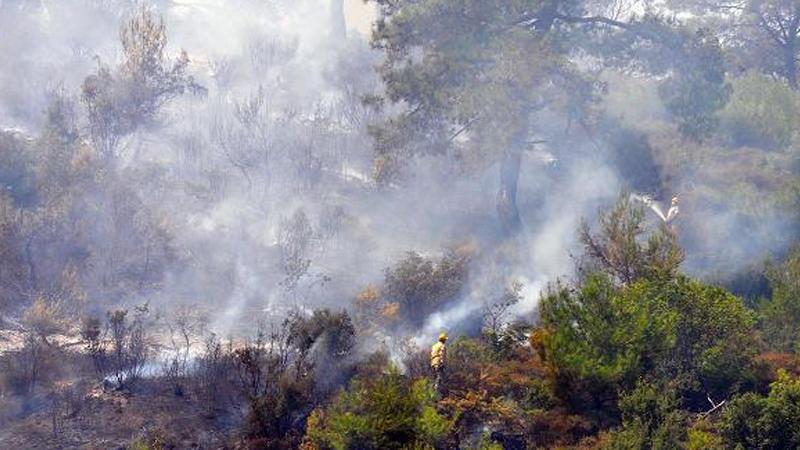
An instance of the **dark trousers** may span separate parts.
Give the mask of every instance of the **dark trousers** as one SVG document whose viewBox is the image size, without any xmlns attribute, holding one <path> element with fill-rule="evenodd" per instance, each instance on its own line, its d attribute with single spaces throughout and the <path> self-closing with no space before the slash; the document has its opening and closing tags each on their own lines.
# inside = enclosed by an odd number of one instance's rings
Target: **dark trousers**
<svg viewBox="0 0 800 450">
<path fill-rule="evenodd" d="M 444 367 L 441 365 L 437 367 L 432 367 L 434 379 L 434 390 L 441 393 L 441 390 L 443 386 L 444 378 Z"/>
</svg>

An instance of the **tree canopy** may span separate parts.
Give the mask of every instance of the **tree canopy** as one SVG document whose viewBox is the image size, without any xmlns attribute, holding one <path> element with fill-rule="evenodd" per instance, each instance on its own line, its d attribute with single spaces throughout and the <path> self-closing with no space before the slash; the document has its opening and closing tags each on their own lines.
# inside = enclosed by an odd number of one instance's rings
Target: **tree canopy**
<svg viewBox="0 0 800 450">
<path fill-rule="evenodd" d="M 447 154 L 466 164 L 499 164 L 500 180 L 496 208 L 505 231 L 517 231 L 521 223 L 516 199 L 523 153 L 543 137 L 558 138 L 543 117 L 547 114 L 557 114 L 566 130 L 576 126 L 584 132 L 590 131 L 594 101 L 603 90 L 594 73 L 598 66 L 608 65 L 634 67 L 650 73 L 671 74 L 663 89 L 668 109 L 675 115 L 682 131 L 695 138 L 706 136 L 716 123 L 714 113 L 726 103 L 728 92 L 717 40 L 706 33 L 688 31 L 679 24 L 654 15 L 620 20 L 593 13 L 604 8 L 602 2 L 533 0 L 515 1 L 375 1 L 381 13 L 372 35 L 373 46 L 383 51 L 385 58 L 378 71 L 386 86 L 383 96 L 370 101 L 392 104 L 390 119 L 372 128 L 376 153 L 375 175 L 379 181 L 392 181 L 410 157 L 423 154 Z"/>
</svg>

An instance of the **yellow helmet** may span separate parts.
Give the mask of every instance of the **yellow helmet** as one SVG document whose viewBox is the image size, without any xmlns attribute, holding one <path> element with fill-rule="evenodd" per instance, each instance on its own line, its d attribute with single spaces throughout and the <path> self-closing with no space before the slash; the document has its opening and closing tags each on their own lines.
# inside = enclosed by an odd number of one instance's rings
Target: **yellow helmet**
<svg viewBox="0 0 800 450">
<path fill-rule="evenodd" d="M 446 341 L 448 338 L 448 337 L 447 333 L 443 332 L 439 334 L 439 336 L 438 340 L 442 342 Z"/>
</svg>

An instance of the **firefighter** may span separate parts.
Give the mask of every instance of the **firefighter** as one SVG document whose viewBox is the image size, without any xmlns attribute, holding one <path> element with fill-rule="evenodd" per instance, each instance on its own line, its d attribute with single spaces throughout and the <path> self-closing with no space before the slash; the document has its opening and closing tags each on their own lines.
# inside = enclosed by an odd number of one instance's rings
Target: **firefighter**
<svg viewBox="0 0 800 450">
<path fill-rule="evenodd" d="M 446 342 L 448 338 L 447 334 L 443 332 L 439 336 L 438 341 L 431 347 L 431 357 L 430 362 L 431 368 L 434 374 L 434 388 L 438 393 L 441 387 L 444 369 L 446 362 Z"/>
<path fill-rule="evenodd" d="M 672 224 L 678 216 L 679 212 L 679 198 L 676 196 L 671 199 L 671 205 L 668 211 L 664 220 L 668 225 Z"/>
</svg>

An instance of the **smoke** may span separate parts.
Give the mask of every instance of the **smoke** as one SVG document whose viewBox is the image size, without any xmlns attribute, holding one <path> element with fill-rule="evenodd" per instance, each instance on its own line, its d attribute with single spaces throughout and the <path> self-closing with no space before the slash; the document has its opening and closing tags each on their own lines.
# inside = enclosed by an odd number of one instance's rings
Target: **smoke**
<svg viewBox="0 0 800 450">
<path fill-rule="evenodd" d="M 169 245 L 176 251 L 156 288 L 120 299 L 97 299 L 103 309 L 117 301 L 130 303 L 147 299 L 162 305 L 202 305 L 212 313 L 211 328 L 220 335 L 250 332 L 256 322 L 284 315 L 287 310 L 315 306 L 347 309 L 359 289 L 381 281 L 384 271 L 410 249 L 431 255 L 454 243 L 474 238 L 480 248 L 463 295 L 429 317 L 421 330 L 408 330 L 420 342 L 430 341 L 442 330 L 473 332 L 480 324 L 483 308 L 515 280 L 523 283 L 522 298 L 512 313 L 521 318 L 532 318 L 542 289 L 557 278 L 571 275 L 575 264 L 570 255 L 580 251 L 576 230 L 582 219 L 593 220 L 627 186 L 608 150 L 585 137 L 565 138 L 562 123 L 543 115 L 537 126 L 549 144 L 525 155 L 519 189 L 519 206 L 525 227 L 514 242 L 506 242 L 497 222 L 495 206 L 499 168 L 491 165 L 468 173 L 458 172 L 448 158 L 420 158 L 410 163 L 408 179 L 400 186 L 379 189 L 371 180 L 372 156 L 366 126 L 375 114 L 363 106 L 358 95 L 380 90 L 373 68 L 380 60 L 360 33 L 349 32 L 346 38 L 336 33 L 327 1 L 175 0 L 151 4 L 165 18 L 171 56 L 187 50 L 193 75 L 209 90 L 206 98 L 184 96 L 163 107 L 155 123 L 126 137 L 120 149 L 119 178 L 172 236 Z M 97 60 L 112 66 L 121 59 L 117 30 L 136 5 L 124 1 L 74 0 L 54 1 L 4 0 L 0 8 L 0 126 L 22 128 L 33 134 L 41 128 L 48 92 L 58 85 L 77 96 L 83 79 L 97 68 Z M 689 270 L 699 274 L 703 269 L 697 249 L 720 246 L 743 227 L 734 213 L 705 212 L 687 194 L 683 216 L 704 217 L 703 241 L 688 241 Z M 781 230 L 781 221 L 765 220 L 749 247 L 739 247 L 741 259 L 764 249 L 762 238 Z M 96 243 L 107 239 L 111 233 L 98 226 L 87 231 Z M 675 180 L 676 191 L 689 191 L 692 179 Z M 135 244 L 108 249 L 136 252 Z"/>
</svg>

